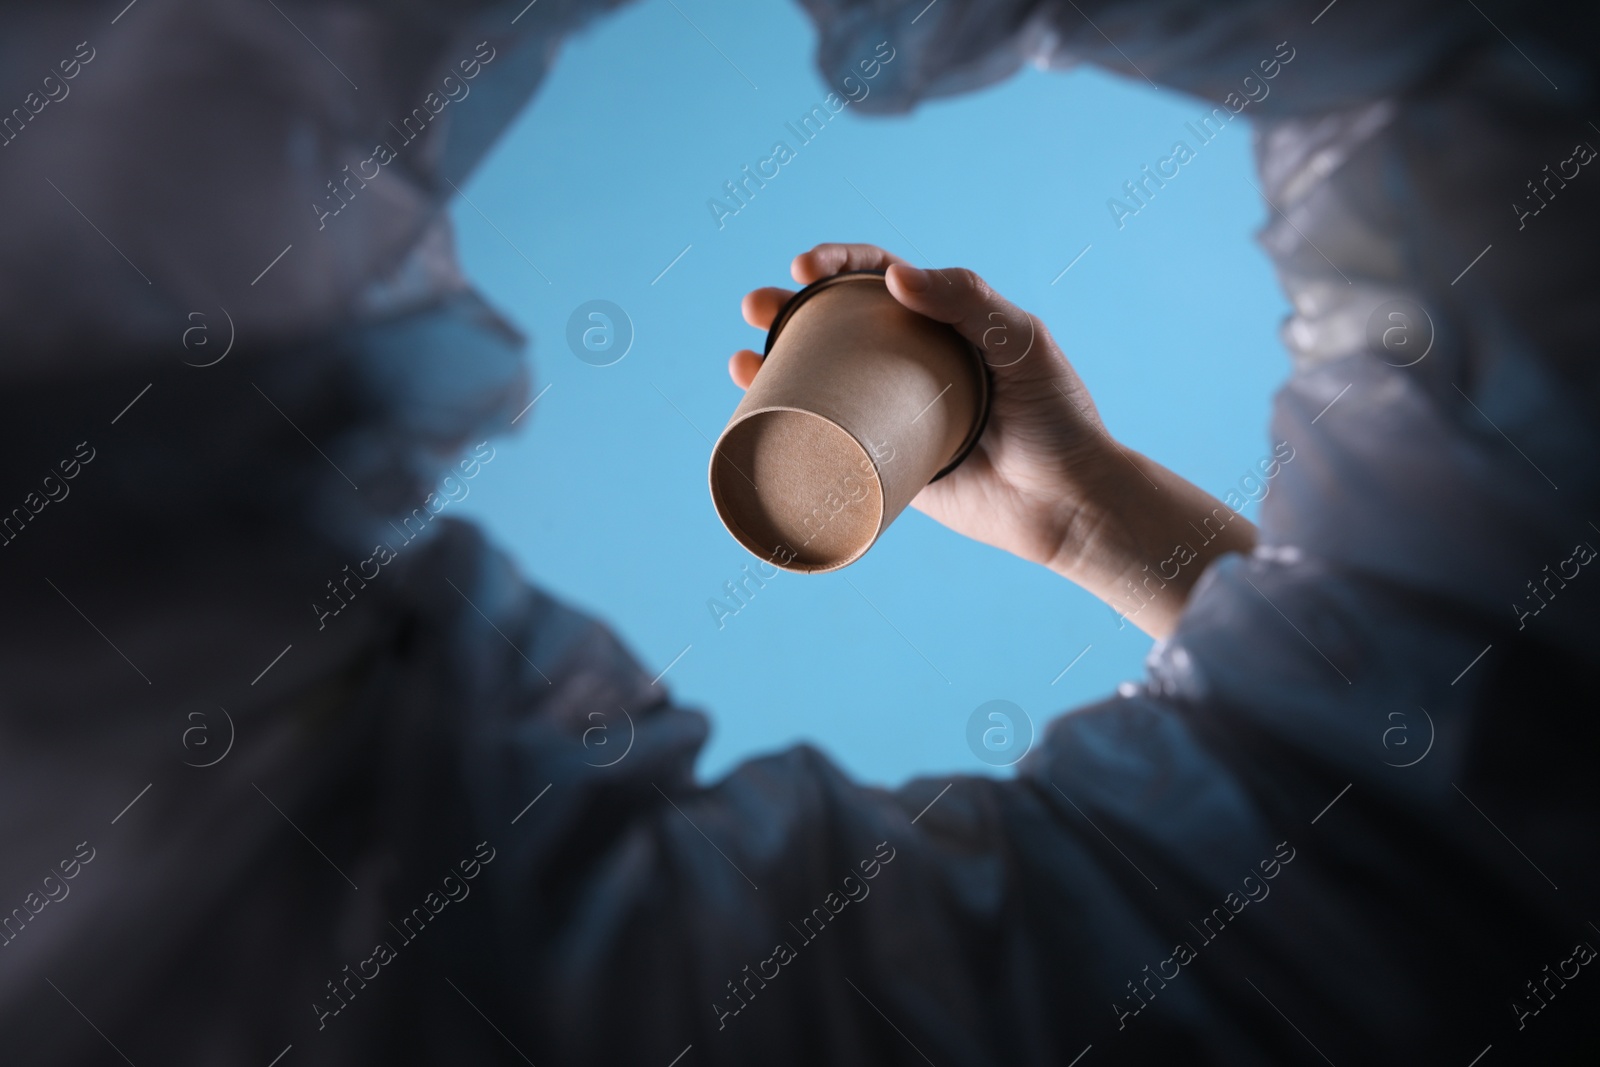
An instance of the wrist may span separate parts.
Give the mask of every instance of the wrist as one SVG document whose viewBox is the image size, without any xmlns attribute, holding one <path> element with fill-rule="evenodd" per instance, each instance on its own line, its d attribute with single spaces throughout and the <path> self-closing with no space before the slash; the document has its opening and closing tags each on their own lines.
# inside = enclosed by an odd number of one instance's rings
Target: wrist
<svg viewBox="0 0 1600 1067">
<path fill-rule="evenodd" d="M 1166 505 L 1161 498 L 1161 483 L 1148 468 L 1153 465 L 1140 454 L 1104 438 L 1093 454 L 1072 460 L 1072 484 L 1063 497 L 1072 501 L 1072 506 L 1059 509 L 1050 541 L 1056 548 L 1044 565 L 1059 575 L 1094 591 L 1108 586 L 1125 573 L 1130 563 L 1145 552 L 1146 533 L 1143 521 Z"/>
<path fill-rule="evenodd" d="M 1057 553 L 1046 565 L 1101 599 L 1119 615 L 1158 639 L 1171 631 L 1199 577 L 1212 560 L 1230 551 L 1249 553 L 1257 540 L 1254 524 L 1203 490 L 1133 450 L 1115 446 L 1116 451 L 1109 461 L 1121 469 L 1105 468 L 1110 479 L 1092 493 L 1061 537 Z"/>
</svg>

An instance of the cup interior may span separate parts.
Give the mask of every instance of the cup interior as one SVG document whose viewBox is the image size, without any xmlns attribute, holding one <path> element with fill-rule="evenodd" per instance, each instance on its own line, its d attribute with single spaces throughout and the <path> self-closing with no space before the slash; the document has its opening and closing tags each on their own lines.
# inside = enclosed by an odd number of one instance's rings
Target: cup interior
<svg viewBox="0 0 1600 1067">
<path fill-rule="evenodd" d="M 728 427 L 715 447 L 710 473 L 710 486 L 714 504 L 733 536 L 748 550 L 776 566 L 793 571 L 814 572 L 840 568 L 860 557 L 877 539 L 884 508 L 883 492 L 869 452 L 839 425 L 817 414 L 790 407 L 755 411 Z"/>
</svg>

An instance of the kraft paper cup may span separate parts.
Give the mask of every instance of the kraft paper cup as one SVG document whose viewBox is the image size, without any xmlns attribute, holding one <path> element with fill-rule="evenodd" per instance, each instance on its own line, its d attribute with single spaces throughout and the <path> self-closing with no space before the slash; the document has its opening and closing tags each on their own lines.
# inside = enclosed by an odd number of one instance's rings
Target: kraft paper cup
<svg viewBox="0 0 1600 1067">
<path fill-rule="evenodd" d="M 713 448 L 709 472 L 711 499 L 728 531 L 750 552 L 785 570 L 809 574 L 839 569 L 860 558 L 925 485 L 954 469 L 974 446 L 987 418 L 991 383 L 980 352 L 951 327 L 908 310 L 888 292 L 882 272 L 849 272 L 817 281 L 794 295 L 769 330 L 763 366 Z"/>
</svg>

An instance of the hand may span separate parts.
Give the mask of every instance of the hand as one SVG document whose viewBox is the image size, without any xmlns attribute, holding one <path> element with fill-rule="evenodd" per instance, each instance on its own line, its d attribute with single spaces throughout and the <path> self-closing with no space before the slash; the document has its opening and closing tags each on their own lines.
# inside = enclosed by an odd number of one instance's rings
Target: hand
<svg viewBox="0 0 1600 1067">
<path fill-rule="evenodd" d="M 978 347 L 992 371 L 994 387 L 988 424 L 976 447 L 954 472 L 923 489 L 911 505 L 955 531 L 1047 567 L 1089 589 L 1154 637 L 1170 632 L 1190 589 L 1209 559 L 1229 550 L 1248 552 L 1254 543 L 1254 527 L 1237 515 L 1170 577 L 1152 575 L 1172 560 L 1174 541 L 1199 541 L 1189 526 L 1225 506 L 1163 467 L 1118 444 L 1108 435 L 1084 386 L 1042 323 L 995 293 L 972 271 L 959 268 L 924 272 L 874 245 L 824 244 L 794 258 L 790 274 L 803 285 L 848 270 L 886 270 L 888 291 L 907 308 L 952 326 Z M 743 299 L 743 317 L 753 326 L 766 330 L 793 292 L 771 287 L 754 290 Z M 743 349 L 729 359 L 730 376 L 746 389 L 760 368 L 761 356 Z"/>
</svg>

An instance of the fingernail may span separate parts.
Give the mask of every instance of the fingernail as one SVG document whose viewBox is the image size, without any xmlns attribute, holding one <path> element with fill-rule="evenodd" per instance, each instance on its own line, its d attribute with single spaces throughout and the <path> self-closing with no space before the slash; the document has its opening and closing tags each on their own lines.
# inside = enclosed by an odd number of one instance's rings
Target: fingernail
<svg viewBox="0 0 1600 1067">
<path fill-rule="evenodd" d="M 929 278 L 926 272 L 918 268 L 897 264 L 895 269 L 901 283 L 906 289 L 916 292 L 925 291 L 929 286 Z"/>
</svg>

